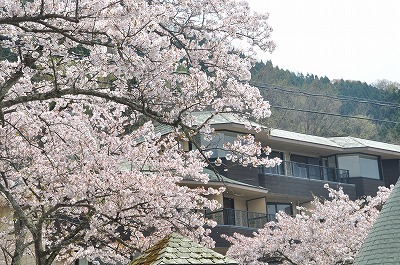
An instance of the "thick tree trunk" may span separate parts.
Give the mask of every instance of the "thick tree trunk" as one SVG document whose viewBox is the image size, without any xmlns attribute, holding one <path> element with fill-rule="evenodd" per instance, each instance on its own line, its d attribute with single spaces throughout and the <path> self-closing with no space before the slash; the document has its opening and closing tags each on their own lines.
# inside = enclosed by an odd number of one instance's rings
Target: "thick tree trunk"
<svg viewBox="0 0 400 265">
<path fill-rule="evenodd" d="M 27 231 L 22 220 L 17 219 L 14 224 L 14 231 L 16 239 L 15 244 L 15 248 L 11 263 L 11 265 L 21 265 L 22 263 L 22 259 L 25 249 L 25 243 Z"/>
<path fill-rule="evenodd" d="M 46 257 L 44 254 L 42 238 L 42 236 L 41 232 L 37 232 L 39 233 L 33 235 L 34 243 L 35 255 L 36 265 L 47 265 L 46 261 Z M 41 231 L 40 227 L 37 227 L 37 231 Z"/>
</svg>

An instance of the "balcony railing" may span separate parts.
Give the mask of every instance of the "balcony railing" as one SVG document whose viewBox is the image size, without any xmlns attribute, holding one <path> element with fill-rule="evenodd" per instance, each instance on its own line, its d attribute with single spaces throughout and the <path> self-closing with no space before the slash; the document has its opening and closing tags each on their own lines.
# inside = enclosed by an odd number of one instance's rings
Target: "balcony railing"
<svg viewBox="0 0 400 265">
<path fill-rule="evenodd" d="M 230 225 L 246 227 L 255 228 L 263 228 L 265 224 L 270 221 L 275 220 L 275 214 L 268 214 L 238 210 L 234 209 L 227 208 L 223 208 L 216 211 L 210 212 L 205 212 L 205 217 L 206 217 L 217 222 L 217 224 L 224 225 Z"/>
<path fill-rule="evenodd" d="M 312 179 L 319 180 L 325 180 L 333 182 L 345 183 L 349 183 L 349 171 L 347 170 L 330 167 L 324 167 L 316 165 L 307 164 L 289 161 L 282 161 L 282 163 L 278 166 L 266 168 L 267 167 L 259 167 L 259 174 L 266 174 L 281 175 Z"/>
</svg>

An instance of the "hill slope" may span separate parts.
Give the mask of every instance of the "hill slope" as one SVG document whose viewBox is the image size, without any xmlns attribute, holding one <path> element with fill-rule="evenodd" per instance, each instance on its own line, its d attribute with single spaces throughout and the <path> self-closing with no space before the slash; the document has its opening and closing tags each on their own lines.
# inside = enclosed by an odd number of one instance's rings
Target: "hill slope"
<svg viewBox="0 0 400 265">
<path fill-rule="evenodd" d="M 296 73 L 281 69 L 269 61 L 265 63 L 257 63 L 252 70 L 252 83 L 258 86 L 266 99 L 270 101 L 273 111 L 272 117 L 264 122 L 267 126 L 299 132 L 323 136 L 339 136 L 348 135 L 363 138 L 400 144 L 400 101 L 399 84 L 386 81 L 378 81 L 374 86 L 359 81 L 337 80 L 331 80 L 326 77 L 321 77 L 311 74 Z"/>
</svg>

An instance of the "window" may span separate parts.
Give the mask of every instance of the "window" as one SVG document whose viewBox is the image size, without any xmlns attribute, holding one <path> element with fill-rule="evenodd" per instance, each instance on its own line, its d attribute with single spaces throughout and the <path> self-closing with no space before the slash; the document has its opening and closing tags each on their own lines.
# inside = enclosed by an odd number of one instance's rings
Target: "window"
<svg viewBox="0 0 400 265">
<path fill-rule="evenodd" d="M 278 203 L 270 202 L 268 203 L 267 204 L 267 209 L 268 221 L 275 221 L 275 214 L 279 212 L 283 212 L 289 215 L 293 215 L 292 204 L 288 203 Z"/>
<path fill-rule="evenodd" d="M 316 179 L 321 179 L 320 160 L 317 158 L 303 156 L 297 155 L 291 155 L 292 167 L 292 172 L 293 176 L 305 178 Z"/>
<path fill-rule="evenodd" d="M 234 200 L 235 199 L 223 197 L 224 218 L 224 224 L 227 225 L 235 225 L 235 215 L 234 204 Z"/>
<path fill-rule="evenodd" d="M 92 262 L 89 262 L 85 259 L 80 259 L 75 261 L 75 265 L 92 265 Z"/>
<path fill-rule="evenodd" d="M 265 174 L 284 175 L 284 163 L 279 164 L 281 165 L 277 165 L 274 167 L 263 167 L 262 169 L 262 173 Z M 283 153 L 275 151 L 271 151 L 271 152 L 268 156 L 270 159 L 275 158 L 280 158 L 282 161 L 283 159 Z M 263 157 L 265 157 L 265 154 L 262 154 Z"/>
<path fill-rule="evenodd" d="M 202 146 L 204 146 L 208 149 L 213 151 L 211 158 L 224 157 L 225 157 L 227 153 L 226 151 L 222 149 L 224 143 L 227 142 L 233 143 L 241 133 L 234 132 L 228 131 L 217 131 L 212 137 L 210 141 L 205 140 L 203 135 L 198 135 L 195 137 L 195 141 Z"/>
<path fill-rule="evenodd" d="M 360 155 L 360 172 L 362 177 L 377 179 L 380 179 L 379 169 L 378 162 L 378 158 L 376 157 L 366 156 Z"/>
<path fill-rule="evenodd" d="M 341 155 L 337 157 L 339 169 L 340 168 L 349 170 L 349 177 L 362 177 L 376 179 L 380 179 L 379 162 L 378 157 L 359 154 L 354 154 L 350 155 Z"/>
</svg>

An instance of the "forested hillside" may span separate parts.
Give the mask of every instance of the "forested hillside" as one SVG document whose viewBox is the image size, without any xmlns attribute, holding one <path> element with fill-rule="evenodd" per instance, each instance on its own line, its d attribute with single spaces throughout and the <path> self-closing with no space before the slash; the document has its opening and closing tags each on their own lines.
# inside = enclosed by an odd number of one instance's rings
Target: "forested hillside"
<svg viewBox="0 0 400 265">
<path fill-rule="evenodd" d="M 311 74 L 296 73 L 281 69 L 270 62 L 258 63 L 252 68 L 252 83 L 258 86 L 266 99 L 270 101 L 273 111 L 272 117 L 264 121 L 270 127 L 323 136 L 349 136 L 400 144 L 400 84 L 383 80 L 378 81 L 372 85 L 358 81 L 340 80 L 330 80 L 327 76 L 321 77 Z"/>
</svg>

